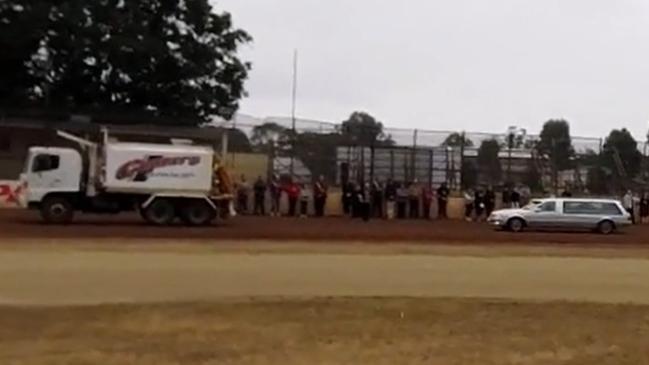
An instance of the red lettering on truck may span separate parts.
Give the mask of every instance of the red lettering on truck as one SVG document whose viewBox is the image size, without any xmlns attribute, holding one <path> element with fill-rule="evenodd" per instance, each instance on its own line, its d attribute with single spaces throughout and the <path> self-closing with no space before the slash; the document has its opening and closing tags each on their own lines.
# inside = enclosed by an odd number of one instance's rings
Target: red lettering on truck
<svg viewBox="0 0 649 365">
<path fill-rule="evenodd" d="M 116 171 L 115 177 L 119 180 L 132 179 L 139 175 L 147 175 L 151 173 L 156 169 L 171 166 L 179 166 L 183 165 L 194 166 L 200 163 L 200 156 L 188 156 L 186 157 L 157 157 L 131 160 L 121 165 Z"/>
</svg>

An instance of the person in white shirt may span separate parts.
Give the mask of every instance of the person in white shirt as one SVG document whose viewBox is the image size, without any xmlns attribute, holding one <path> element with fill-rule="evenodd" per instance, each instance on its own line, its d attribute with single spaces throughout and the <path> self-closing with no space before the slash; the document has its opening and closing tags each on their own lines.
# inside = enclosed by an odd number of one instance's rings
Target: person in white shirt
<svg viewBox="0 0 649 365">
<path fill-rule="evenodd" d="M 632 220 L 632 223 L 635 224 L 634 203 L 634 198 L 632 193 L 629 189 L 624 196 L 622 200 L 623 206 L 631 216 Z"/>
<path fill-rule="evenodd" d="M 468 222 L 472 220 L 472 216 L 475 199 L 475 195 L 471 189 L 467 189 L 464 193 L 465 211 L 465 218 Z"/>
</svg>

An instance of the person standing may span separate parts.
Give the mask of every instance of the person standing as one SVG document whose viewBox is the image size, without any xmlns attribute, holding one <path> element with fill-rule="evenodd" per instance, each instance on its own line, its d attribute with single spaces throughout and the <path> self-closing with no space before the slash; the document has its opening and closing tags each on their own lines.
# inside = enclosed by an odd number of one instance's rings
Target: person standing
<svg viewBox="0 0 649 365">
<path fill-rule="evenodd" d="M 475 221 L 480 222 L 482 219 L 483 214 L 485 205 L 484 204 L 484 194 L 481 188 L 477 188 L 475 192 L 474 206 L 475 208 Z"/>
<path fill-rule="evenodd" d="M 448 188 L 446 183 L 442 183 L 437 190 L 438 210 L 438 217 L 441 219 L 447 219 L 447 208 L 448 200 L 450 192 Z"/>
<path fill-rule="evenodd" d="M 507 186 L 503 189 L 502 194 L 502 208 L 507 209 L 511 208 L 511 190 L 509 186 Z"/>
<path fill-rule="evenodd" d="M 391 179 L 389 179 L 385 186 L 385 190 L 384 195 L 386 202 L 386 219 L 393 219 L 395 216 L 395 206 L 397 187 L 396 183 Z"/>
<path fill-rule="evenodd" d="M 635 224 L 634 203 L 633 195 L 631 191 L 629 189 L 623 197 L 623 201 L 622 201 L 624 209 L 631 215 L 632 223 Z"/>
<path fill-rule="evenodd" d="M 300 186 L 291 178 L 288 184 L 285 188 L 286 193 L 288 197 L 289 206 L 289 210 L 288 215 L 291 217 L 295 217 L 297 212 L 296 211 L 298 199 L 300 198 Z"/>
<path fill-rule="evenodd" d="M 641 223 L 645 223 L 643 224 L 649 223 L 649 193 L 645 192 L 643 192 L 640 202 L 640 209 Z"/>
<path fill-rule="evenodd" d="M 475 199 L 474 193 L 471 189 L 467 189 L 464 193 L 465 213 L 465 220 L 470 222 L 471 220 L 472 222 L 472 217 Z"/>
<path fill-rule="evenodd" d="M 486 217 L 489 217 L 495 209 L 496 197 L 494 190 L 492 186 L 489 186 L 486 191 L 484 196 L 484 200 Z"/>
<path fill-rule="evenodd" d="M 370 188 L 371 211 L 371 215 L 377 218 L 383 218 L 383 188 L 377 179 L 374 179 Z"/>
<path fill-rule="evenodd" d="M 417 180 L 414 180 L 410 185 L 408 190 L 408 194 L 409 206 L 410 214 L 409 215 L 411 219 L 419 219 L 420 201 L 420 197 L 421 191 Z"/>
<path fill-rule="evenodd" d="M 353 213 L 352 210 L 354 198 L 355 187 L 352 182 L 348 182 L 343 184 L 342 191 L 342 199 L 343 211 L 345 215 L 349 215 Z"/>
<path fill-rule="evenodd" d="M 354 216 L 357 218 L 360 218 L 367 222 L 370 218 L 370 207 L 369 192 L 371 188 L 367 182 L 365 185 L 358 185 L 356 192 L 355 199 L 355 204 L 354 208 L 355 212 Z"/>
<path fill-rule="evenodd" d="M 512 189 L 510 194 L 511 203 L 511 207 L 515 209 L 520 208 L 521 195 L 520 194 L 518 190 L 514 188 L 515 189 Z"/>
<path fill-rule="evenodd" d="M 282 189 L 280 185 L 279 178 L 275 175 L 273 177 L 269 186 L 269 189 L 271 201 L 271 216 L 280 216 L 280 204 Z"/>
<path fill-rule="evenodd" d="M 254 205 L 253 214 L 263 216 L 266 214 L 265 209 L 265 203 L 267 186 L 261 176 L 258 176 L 257 180 L 254 185 L 253 190 L 254 188 Z"/>
<path fill-rule="evenodd" d="M 308 208 L 310 196 L 310 193 L 307 188 L 305 184 L 301 184 L 300 187 L 300 209 L 299 216 L 302 218 L 306 218 L 308 215 Z"/>
<path fill-rule="evenodd" d="M 245 175 L 242 174 L 240 180 L 238 184 L 237 192 L 238 212 L 239 214 L 244 215 L 248 213 L 248 205 L 249 193 L 250 187 L 246 179 Z"/>
<path fill-rule="evenodd" d="M 397 219 L 405 219 L 407 216 L 407 210 L 408 198 L 409 192 L 405 184 L 399 183 L 396 191 Z"/>
<path fill-rule="evenodd" d="M 422 189 L 423 214 L 422 215 L 423 219 L 429 220 L 431 217 L 431 207 L 434 193 L 430 184 L 426 184 Z"/>
<path fill-rule="evenodd" d="M 322 174 L 315 183 L 313 188 L 315 213 L 316 217 L 323 217 L 327 199 L 328 193 L 328 187 L 326 183 L 323 175 Z"/>
</svg>

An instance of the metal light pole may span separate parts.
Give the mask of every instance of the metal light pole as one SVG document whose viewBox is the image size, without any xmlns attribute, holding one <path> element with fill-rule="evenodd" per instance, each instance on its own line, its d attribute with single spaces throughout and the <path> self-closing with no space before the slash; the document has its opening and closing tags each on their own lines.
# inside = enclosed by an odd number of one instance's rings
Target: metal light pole
<svg viewBox="0 0 649 365">
<path fill-rule="evenodd" d="M 298 60 L 298 52 L 295 48 L 293 58 L 293 72 L 292 95 L 292 108 L 291 112 L 292 132 L 291 146 L 290 167 L 290 174 L 292 178 L 294 174 L 294 166 L 296 134 L 296 110 L 297 88 L 297 82 Z"/>
</svg>

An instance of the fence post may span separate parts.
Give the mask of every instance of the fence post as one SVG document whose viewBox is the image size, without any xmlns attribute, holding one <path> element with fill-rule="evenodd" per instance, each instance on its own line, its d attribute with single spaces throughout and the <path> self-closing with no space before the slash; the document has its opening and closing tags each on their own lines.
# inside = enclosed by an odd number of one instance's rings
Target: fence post
<svg viewBox="0 0 649 365">
<path fill-rule="evenodd" d="M 375 147 L 373 144 L 370 148 L 370 159 L 371 157 L 370 166 L 370 182 L 373 183 L 375 179 L 374 177 L 375 173 L 375 168 L 374 164 L 375 160 Z"/>
<path fill-rule="evenodd" d="M 414 128 L 413 139 L 413 145 L 411 159 L 411 175 L 409 180 L 414 182 L 414 181 L 417 177 L 416 168 L 416 164 L 417 144 L 418 130 Z"/>
<path fill-rule="evenodd" d="M 357 182 L 358 182 L 363 186 L 364 186 L 365 180 L 365 146 L 360 146 L 361 150 L 359 175 L 357 178 Z"/>
<path fill-rule="evenodd" d="M 390 179 L 393 180 L 394 180 L 394 149 L 390 149 Z"/>
<path fill-rule="evenodd" d="M 433 181 L 433 171 L 434 165 L 433 161 L 434 153 L 433 148 L 430 148 L 429 151 L 429 160 L 428 179 L 428 186 L 431 187 L 432 187 Z"/>
<path fill-rule="evenodd" d="M 460 186 L 461 188 L 464 182 L 464 157 L 466 138 L 464 130 L 461 135 L 460 156 Z"/>
</svg>

